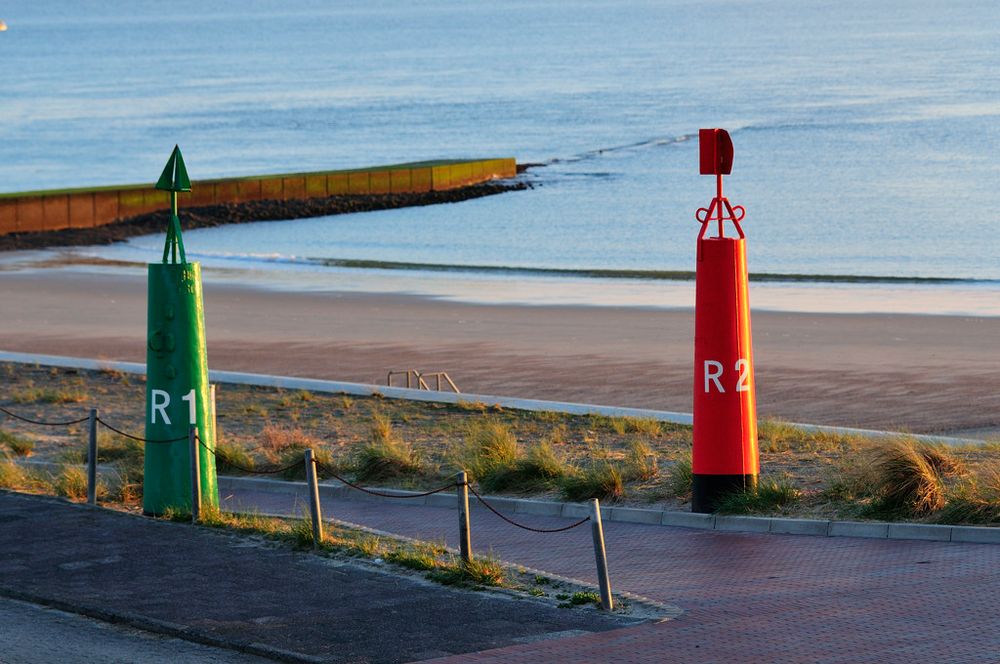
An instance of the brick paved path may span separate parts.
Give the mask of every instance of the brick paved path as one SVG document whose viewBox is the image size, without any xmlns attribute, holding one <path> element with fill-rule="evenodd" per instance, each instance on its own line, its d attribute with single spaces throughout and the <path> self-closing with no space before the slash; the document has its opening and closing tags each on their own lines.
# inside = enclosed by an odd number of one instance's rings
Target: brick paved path
<svg viewBox="0 0 1000 664">
<path fill-rule="evenodd" d="M 613 587 L 681 607 L 686 613 L 675 621 L 449 658 L 447 662 L 907 662 L 1000 662 L 1000 546 L 910 541 L 730 533 L 608 522 L 604 524 Z M 473 548 L 480 552 L 493 551 L 501 559 L 596 583 L 589 531 L 585 526 L 566 533 L 541 535 L 513 528 L 483 509 L 472 510 Z M 403 506 L 398 502 L 326 501 L 324 515 L 395 533 L 456 544 L 457 513 L 449 509 Z M 295 497 L 246 492 L 231 496 L 229 502 L 277 512 L 302 510 Z M 516 515 L 518 520 L 540 528 L 567 524 L 569 519 Z"/>
</svg>

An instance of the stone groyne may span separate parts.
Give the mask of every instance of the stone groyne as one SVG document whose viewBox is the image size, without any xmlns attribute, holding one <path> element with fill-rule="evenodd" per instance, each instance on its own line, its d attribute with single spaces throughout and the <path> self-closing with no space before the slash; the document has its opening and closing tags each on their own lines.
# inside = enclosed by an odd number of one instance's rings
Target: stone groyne
<svg viewBox="0 0 1000 664">
<path fill-rule="evenodd" d="M 341 195 L 357 196 L 425 193 L 443 191 L 515 176 L 517 168 L 514 158 L 428 161 L 360 169 L 267 175 L 192 181 L 192 192 L 179 194 L 180 208 L 247 203 L 258 201 L 301 201 Z M 147 184 L 27 192 L 0 194 L 0 235 L 93 228 L 169 209 L 169 196 Z"/>
</svg>

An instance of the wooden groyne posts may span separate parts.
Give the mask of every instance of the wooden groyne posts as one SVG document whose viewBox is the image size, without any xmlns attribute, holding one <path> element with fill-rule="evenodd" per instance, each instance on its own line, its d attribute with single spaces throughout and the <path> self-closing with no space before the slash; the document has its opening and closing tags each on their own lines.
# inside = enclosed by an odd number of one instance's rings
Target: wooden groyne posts
<svg viewBox="0 0 1000 664">
<path fill-rule="evenodd" d="M 511 178 L 516 175 L 516 163 L 514 158 L 427 161 L 359 169 L 279 174 L 193 181 L 192 192 L 179 194 L 185 208 L 262 200 L 288 200 L 322 198 L 337 195 L 366 195 L 441 191 L 498 179 Z M 39 191 L 0 194 L 0 234 L 96 227 L 169 208 L 162 192 L 157 192 L 150 184 Z"/>
</svg>

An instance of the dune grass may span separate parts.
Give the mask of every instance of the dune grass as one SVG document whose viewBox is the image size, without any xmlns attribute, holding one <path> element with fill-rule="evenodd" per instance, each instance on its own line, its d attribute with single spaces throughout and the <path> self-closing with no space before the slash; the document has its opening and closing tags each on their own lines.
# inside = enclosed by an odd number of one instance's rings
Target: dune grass
<svg viewBox="0 0 1000 664">
<path fill-rule="evenodd" d="M 517 462 L 521 454 L 520 447 L 514 434 L 509 426 L 494 418 L 487 417 L 472 421 L 465 432 L 462 442 L 454 445 L 449 454 L 451 463 L 459 469 L 466 470 L 474 481 L 481 482 L 491 475 L 505 471 Z"/>
<path fill-rule="evenodd" d="M 35 444 L 33 440 L 15 433 L 0 430 L 0 444 L 4 445 L 13 455 L 20 457 L 29 457 L 33 452 Z"/>
<path fill-rule="evenodd" d="M 86 392 L 78 388 L 54 388 L 29 386 L 12 392 L 11 398 L 15 403 L 22 404 L 38 403 L 51 404 L 80 403 L 86 401 L 87 397 Z"/>
<path fill-rule="evenodd" d="M 722 499 L 717 506 L 717 512 L 723 514 L 771 514 L 798 501 L 801 497 L 801 491 L 786 481 L 780 481 L 767 478 L 760 481 L 756 488 L 730 494 Z"/>
<path fill-rule="evenodd" d="M 657 477 L 659 473 L 659 468 L 657 454 L 642 438 L 632 438 L 627 444 L 624 465 L 624 479 L 632 481 L 647 482 Z"/>
<path fill-rule="evenodd" d="M 693 477 L 691 451 L 687 451 L 675 460 L 668 473 L 665 486 L 668 495 L 673 497 L 685 499 L 691 496 Z"/>
<path fill-rule="evenodd" d="M 234 466 L 272 468 L 299 460 L 310 446 L 321 462 L 343 476 L 389 488 L 430 489 L 445 483 L 460 469 L 467 470 L 483 491 L 552 499 L 585 500 L 592 497 L 675 510 L 689 510 L 691 427 L 638 418 L 523 411 L 482 403 L 443 404 L 222 384 L 219 389 L 218 469 L 224 473 L 240 472 Z M 821 518 L 865 518 L 994 523 L 994 497 L 983 469 L 1000 451 L 1000 443 L 922 451 L 918 459 L 894 464 L 877 457 L 876 450 L 893 445 L 892 441 L 810 431 L 780 421 L 760 420 L 761 486 L 768 480 L 786 484 L 802 492 L 799 500 L 779 508 L 782 513 Z M 100 406 L 102 418 L 129 432 L 142 433 L 144 417 L 143 376 L 0 363 L 6 391 L 0 394 L 0 404 L 25 416 L 42 420 L 71 420 L 87 414 L 73 399 L 83 394 Z M 9 455 L 27 454 L 44 461 L 83 464 L 86 456 L 86 425 L 40 429 L 26 424 L 4 421 L 4 432 L 32 443 L 0 442 Z M 109 497 L 122 491 L 131 502 L 141 496 L 142 446 L 101 429 L 99 461 L 122 467 L 123 482 L 109 479 Z M 287 477 L 301 479 L 304 469 L 300 463 Z"/>
<path fill-rule="evenodd" d="M 28 484 L 28 475 L 25 469 L 19 465 L 12 458 L 4 457 L 0 459 L 0 488 L 17 490 L 26 488 Z"/>
<path fill-rule="evenodd" d="M 595 498 L 607 501 L 619 501 L 624 495 L 624 485 L 621 473 L 617 465 L 607 461 L 599 461 L 565 478 L 561 483 L 560 487 L 563 497 L 568 500 L 578 502 L 590 500 Z"/>
<path fill-rule="evenodd" d="M 423 470 L 423 464 L 413 449 L 395 430 L 390 419 L 382 413 L 375 413 L 372 419 L 368 442 L 357 449 L 352 460 L 352 468 L 356 479 L 360 481 L 376 481 L 421 474 Z"/>
<path fill-rule="evenodd" d="M 946 479 L 962 472 L 962 465 L 943 447 L 918 442 L 911 439 L 898 439 L 873 448 L 867 454 L 868 469 L 861 479 L 869 485 L 865 488 L 872 501 L 863 509 L 863 514 L 874 517 L 890 518 L 909 517 L 922 517 L 946 507 Z"/>
</svg>

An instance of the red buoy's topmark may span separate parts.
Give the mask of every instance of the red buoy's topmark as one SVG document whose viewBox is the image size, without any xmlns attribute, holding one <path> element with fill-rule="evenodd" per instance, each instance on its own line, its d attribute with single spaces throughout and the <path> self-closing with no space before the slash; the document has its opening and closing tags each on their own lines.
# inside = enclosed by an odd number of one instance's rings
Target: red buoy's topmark
<svg viewBox="0 0 1000 664">
<path fill-rule="evenodd" d="M 746 212 L 742 206 L 733 206 L 722 194 L 722 175 L 731 173 L 734 145 L 724 129 L 703 129 L 699 131 L 700 173 L 717 177 L 717 192 L 708 208 L 700 208 L 695 215 L 701 226 L 697 242 L 693 444 L 692 512 L 712 512 L 727 493 L 755 488 L 759 471 L 754 380 L 748 290 L 745 236 L 741 224 Z M 726 237 L 726 224 L 732 224 L 738 237 Z"/>
</svg>

